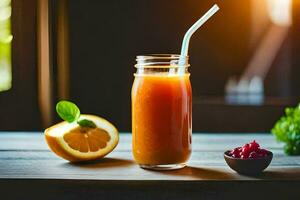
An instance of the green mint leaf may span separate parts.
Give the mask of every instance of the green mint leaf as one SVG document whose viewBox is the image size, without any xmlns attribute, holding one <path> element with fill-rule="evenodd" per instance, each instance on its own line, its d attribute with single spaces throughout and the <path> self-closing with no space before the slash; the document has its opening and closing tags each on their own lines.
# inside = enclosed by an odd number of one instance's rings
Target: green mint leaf
<svg viewBox="0 0 300 200">
<path fill-rule="evenodd" d="M 80 111 L 78 107 L 73 103 L 69 101 L 61 100 L 63 101 L 59 101 L 56 105 L 56 110 L 59 116 L 64 120 L 70 123 L 76 121 L 80 116 Z"/>
<path fill-rule="evenodd" d="M 77 122 L 80 126 L 85 127 L 96 128 L 96 125 L 93 121 L 85 119 L 81 119 L 83 120 L 80 120 Z"/>
</svg>

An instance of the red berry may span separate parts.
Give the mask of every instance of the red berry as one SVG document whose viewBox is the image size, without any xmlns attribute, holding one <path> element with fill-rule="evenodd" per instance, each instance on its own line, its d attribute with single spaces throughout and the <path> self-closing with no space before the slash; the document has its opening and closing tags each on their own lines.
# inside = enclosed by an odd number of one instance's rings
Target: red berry
<svg viewBox="0 0 300 200">
<path fill-rule="evenodd" d="M 246 144 L 241 147 L 239 147 L 235 148 L 228 153 L 231 156 L 235 158 L 239 158 L 243 159 L 252 158 L 252 159 L 264 157 L 268 155 L 269 153 L 269 151 L 265 149 L 261 149 L 259 144 L 254 140 L 251 142 Z"/>
<path fill-rule="evenodd" d="M 258 150 L 259 154 L 263 155 L 261 156 L 263 157 L 268 155 L 268 151 L 265 149 L 260 149 Z"/>
<path fill-rule="evenodd" d="M 242 149 L 242 155 L 246 156 L 247 158 L 250 152 L 251 152 L 249 148 L 249 146 L 244 146 Z"/>
<path fill-rule="evenodd" d="M 240 148 L 236 148 L 230 151 L 232 152 L 229 153 L 234 154 L 238 154 L 240 152 L 239 149 Z"/>
<path fill-rule="evenodd" d="M 235 158 L 240 158 L 241 147 L 236 147 L 238 148 L 235 148 L 228 153 L 229 155 Z"/>
<path fill-rule="evenodd" d="M 231 157 L 235 158 L 239 158 L 240 157 L 239 154 L 232 154 Z"/>
<path fill-rule="evenodd" d="M 251 151 L 255 151 L 260 147 L 258 143 L 254 140 L 254 141 L 249 144 L 249 147 Z"/>
<path fill-rule="evenodd" d="M 240 158 L 240 153 L 239 152 L 235 152 L 230 155 L 235 158 Z"/>
<path fill-rule="evenodd" d="M 249 158 L 257 158 L 258 156 L 258 154 L 254 151 L 250 153 Z"/>
</svg>

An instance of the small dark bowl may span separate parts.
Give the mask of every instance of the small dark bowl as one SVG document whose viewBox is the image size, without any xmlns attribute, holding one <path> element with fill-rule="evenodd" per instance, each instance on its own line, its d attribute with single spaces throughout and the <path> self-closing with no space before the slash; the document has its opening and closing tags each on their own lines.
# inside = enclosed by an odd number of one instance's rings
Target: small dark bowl
<svg viewBox="0 0 300 200">
<path fill-rule="evenodd" d="M 273 157 L 273 153 L 269 151 L 268 150 L 268 155 L 262 158 L 257 158 L 253 159 L 253 158 L 244 159 L 238 158 L 234 158 L 229 155 L 230 150 L 229 150 L 225 152 L 224 153 L 224 158 L 229 167 L 240 174 L 251 175 L 256 175 L 260 173 L 269 166 Z"/>
</svg>

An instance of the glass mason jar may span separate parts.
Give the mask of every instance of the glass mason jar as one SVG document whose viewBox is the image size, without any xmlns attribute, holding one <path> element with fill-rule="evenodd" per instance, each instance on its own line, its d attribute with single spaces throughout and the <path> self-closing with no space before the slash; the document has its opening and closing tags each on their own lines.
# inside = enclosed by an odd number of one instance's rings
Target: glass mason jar
<svg viewBox="0 0 300 200">
<path fill-rule="evenodd" d="M 163 170 L 176 169 L 184 167 L 190 156 L 191 152 L 192 118 L 192 92 L 188 69 L 188 57 L 170 54 L 155 54 L 151 55 L 137 56 L 136 72 L 131 94 L 132 102 L 132 134 L 133 154 L 136 162 L 143 168 L 158 170 Z"/>
</svg>

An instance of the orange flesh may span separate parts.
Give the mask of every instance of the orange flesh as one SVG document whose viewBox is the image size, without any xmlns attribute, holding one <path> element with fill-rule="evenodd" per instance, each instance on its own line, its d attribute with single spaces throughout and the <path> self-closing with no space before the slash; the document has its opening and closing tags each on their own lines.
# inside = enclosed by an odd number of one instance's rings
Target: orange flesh
<svg viewBox="0 0 300 200">
<path fill-rule="evenodd" d="M 73 129 L 64 135 L 64 139 L 67 144 L 73 149 L 77 150 L 81 152 L 94 152 L 98 151 L 98 150 L 106 147 L 107 143 L 110 139 L 110 135 L 104 130 L 99 128 L 92 128 L 78 127 Z"/>
<path fill-rule="evenodd" d="M 138 164 L 148 164 L 152 165 L 157 164 L 176 164 L 186 162 L 190 156 L 191 150 L 191 124 L 192 96 L 191 86 L 189 78 L 189 74 L 179 76 L 155 75 L 150 75 L 136 76 L 132 89 L 132 123 L 133 145 L 133 155 Z"/>
</svg>

